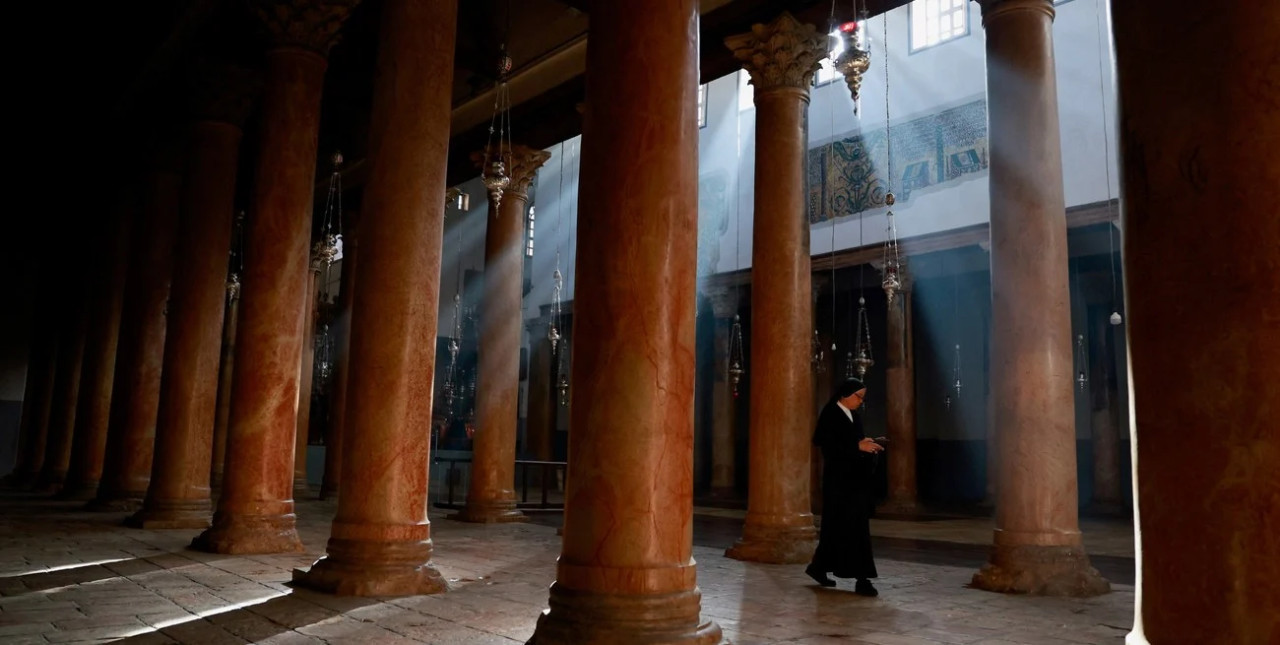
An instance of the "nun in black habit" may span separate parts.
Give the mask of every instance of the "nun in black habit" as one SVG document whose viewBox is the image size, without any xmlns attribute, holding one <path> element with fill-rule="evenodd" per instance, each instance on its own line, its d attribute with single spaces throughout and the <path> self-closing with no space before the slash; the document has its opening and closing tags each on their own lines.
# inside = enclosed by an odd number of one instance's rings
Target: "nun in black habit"
<svg viewBox="0 0 1280 645">
<path fill-rule="evenodd" d="M 830 587 L 836 584 L 828 575 L 856 579 L 855 593 L 873 597 L 878 593 L 869 580 L 877 577 L 870 540 L 869 519 L 873 504 L 872 479 L 877 454 L 885 449 L 880 443 L 864 435 L 860 408 L 866 393 L 866 386 L 859 379 L 849 379 L 840 385 L 837 395 L 821 410 L 812 442 L 823 452 L 823 510 L 818 546 L 806 573 L 822 586 Z"/>
</svg>

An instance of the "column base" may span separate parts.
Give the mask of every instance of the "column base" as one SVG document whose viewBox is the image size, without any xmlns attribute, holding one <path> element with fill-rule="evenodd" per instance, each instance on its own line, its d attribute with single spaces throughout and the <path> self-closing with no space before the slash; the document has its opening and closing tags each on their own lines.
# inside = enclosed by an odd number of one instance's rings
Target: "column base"
<svg viewBox="0 0 1280 645">
<path fill-rule="evenodd" d="M 195 529 L 205 529 L 209 527 L 212 509 L 211 500 L 206 499 L 161 500 L 151 499 L 144 502 L 143 508 L 135 514 L 125 519 L 124 524 L 129 527 L 151 530 Z"/>
<path fill-rule="evenodd" d="M 409 596 L 441 593 L 448 590 L 448 584 L 440 573 L 430 562 L 432 547 L 429 539 L 421 542 L 370 542 L 330 538 L 328 545 L 328 555 L 315 562 L 309 570 L 294 569 L 293 581 L 296 585 L 341 596 Z"/>
<path fill-rule="evenodd" d="M 514 501 L 490 501 L 478 502 L 468 501 L 465 506 L 456 513 L 449 515 L 448 519 L 472 523 L 480 523 L 484 524 L 526 522 L 530 519 L 516 508 Z"/>
<path fill-rule="evenodd" d="M 239 555 L 244 554 L 266 554 L 300 552 L 305 551 L 296 530 L 296 516 L 292 513 L 280 515 L 249 515 L 218 512 L 214 515 L 213 525 L 194 539 L 191 544 L 191 548 L 212 553 Z"/>
<path fill-rule="evenodd" d="M 137 492 L 108 493 L 104 495 L 100 489 L 99 496 L 86 503 L 85 510 L 97 512 L 135 512 L 142 508 L 146 491 Z"/>
<path fill-rule="evenodd" d="M 319 500 L 336 500 L 338 497 L 338 486 L 325 483 L 321 488 L 319 495 Z"/>
<path fill-rule="evenodd" d="M 304 479 L 300 480 L 295 478 L 293 485 L 293 499 L 312 499 L 315 494 L 315 492 L 310 486 L 308 482 Z"/>
<path fill-rule="evenodd" d="M 922 506 L 915 500 L 888 500 L 883 504 L 875 508 L 877 514 L 881 513 L 893 515 L 913 516 L 922 514 Z"/>
<path fill-rule="evenodd" d="M 66 471 L 61 472 L 42 472 L 34 483 L 34 490 L 39 493 L 55 494 L 59 492 L 63 486 L 66 476 Z"/>
<path fill-rule="evenodd" d="M 742 536 L 724 553 L 727 557 L 744 561 L 774 564 L 801 564 L 810 562 L 816 548 L 818 530 L 812 523 L 812 515 L 805 515 L 809 522 L 808 526 L 753 526 L 749 515 Z"/>
<path fill-rule="evenodd" d="M 97 480 L 92 482 L 80 483 L 71 484 L 63 487 L 55 497 L 60 500 L 77 501 L 87 502 L 94 499 L 98 493 L 98 484 Z"/>
<path fill-rule="evenodd" d="M 1110 585 L 1090 563 L 1082 546 L 1047 546 L 1031 545 L 1011 546 L 995 545 L 992 549 L 990 562 L 974 575 L 970 586 L 979 589 L 1002 593 L 1075 597 L 1088 597 L 1109 593 Z"/>
<path fill-rule="evenodd" d="M 549 645 L 591 643 L 609 643 L 615 645 L 665 644 L 715 645 L 722 642 L 721 628 L 713 621 L 702 621 L 700 615 L 700 591 L 696 588 L 690 591 L 659 595 L 609 594 L 578 591 L 563 588 L 555 582 L 550 589 L 549 608 L 539 617 L 534 635 L 526 642 L 530 645 Z"/>
</svg>

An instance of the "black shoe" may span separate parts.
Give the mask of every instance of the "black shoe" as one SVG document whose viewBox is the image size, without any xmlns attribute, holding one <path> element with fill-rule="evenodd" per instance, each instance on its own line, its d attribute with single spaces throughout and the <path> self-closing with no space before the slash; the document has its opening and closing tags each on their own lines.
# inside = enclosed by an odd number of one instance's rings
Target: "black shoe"
<svg viewBox="0 0 1280 645">
<path fill-rule="evenodd" d="M 804 572 L 819 584 L 824 587 L 832 587 L 836 586 L 836 582 L 827 576 L 826 572 L 823 572 L 815 569 L 813 565 L 809 565 Z"/>
<path fill-rule="evenodd" d="M 874 597 L 878 596 L 878 592 L 868 579 L 858 579 L 855 586 L 855 592 L 856 594 L 868 597 Z"/>
</svg>

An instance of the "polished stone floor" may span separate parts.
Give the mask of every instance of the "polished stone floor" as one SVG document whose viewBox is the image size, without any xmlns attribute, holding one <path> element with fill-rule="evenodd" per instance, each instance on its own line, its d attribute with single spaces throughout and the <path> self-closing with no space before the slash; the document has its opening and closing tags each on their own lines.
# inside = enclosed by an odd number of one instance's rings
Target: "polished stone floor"
<svg viewBox="0 0 1280 645">
<path fill-rule="evenodd" d="M 546 600 L 558 549 L 555 515 L 525 525 L 479 526 L 433 518 L 436 564 L 451 584 L 449 594 L 388 600 L 338 598 L 288 586 L 292 568 L 308 565 L 323 550 L 333 503 L 302 502 L 297 511 L 307 554 L 271 556 L 221 556 L 184 549 L 196 531 L 141 531 L 120 526 L 121 515 L 86 513 L 75 504 L 0 492 L 0 644 L 99 642 L 150 643 L 517 643 L 527 639 Z M 816 588 L 798 566 L 748 564 L 724 558 L 721 543 L 732 538 L 740 521 L 734 512 L 700 509 L 695 536 L 704 614 L 717 620 L 730 643 L 849 643 L 855 645 L 1011 644 L 1048 645 L 1121 642 L 1131 623 L 1133 599 L 1131 527 L 1122 523 L 1085 523 L 1089 545 L 1108 566 L 1099 566 L 1116 583 L 1110 595 L 1086 600 L 1003 596 L 965 588 L 990 534 L 989 520 L 967 518 L 922 522 L 876 520 L 880 598 L 868 599 L 853 595 L 849 583 L 835 589 Z"/>
</svg>

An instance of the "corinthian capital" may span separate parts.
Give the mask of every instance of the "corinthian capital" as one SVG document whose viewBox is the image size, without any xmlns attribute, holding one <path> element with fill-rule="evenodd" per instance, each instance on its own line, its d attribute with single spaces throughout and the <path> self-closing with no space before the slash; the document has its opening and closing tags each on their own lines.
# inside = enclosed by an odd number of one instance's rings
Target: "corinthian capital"
<svg viewBox="0 0 1280 645">
<path fill-rule="evenodd" d="M 360 0 L 248 0 L 253 12 L 268 31 L 274 45 L 284 47 L 297 47 L 325 55 L 337 39 L 339 28 Z"/>
<path fill-rule="evenodd" d="M 261 76 L 257 71 L 246 68 L 202 61 L 196 64 L 189 82 L 189 108 L 194 119 L 198 121 L 218 121 L 242 127 L 262 86 Z"/>
<path fill-rule="evenodd" d="M 726 38 L 725 43 L 750 74 L 757 93 L 780 88 L 794 88 L 806 90 L 811 86 L 814 73 L 819 69 L 821 60 L 827 56 L 831 47 L 830 37 L 817 31 L 813 25 L 799 23 L 789 12 L 784 12 L 769 24 L 754 24 L 750 32 Z"/>
<path fill-rule="evenodd" d="M 550 157 L 550 153 L 522 145 L 517 144 L 510 147 L 509 151 L 504 152 L 502 160 L 505 166 L 505 172 L 511 181 L 504 192 L 516 194 L 521 197 L 527 197 L 529 187 L 538 170 Z M 487 153 L 483 149 L 472 153 L 470 159 L 483 171 Z M 494 155 L 498 154 L 497 147 L 491 145 L 489 149 Z"/>
</svg>

